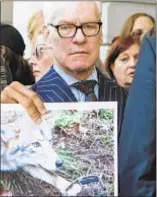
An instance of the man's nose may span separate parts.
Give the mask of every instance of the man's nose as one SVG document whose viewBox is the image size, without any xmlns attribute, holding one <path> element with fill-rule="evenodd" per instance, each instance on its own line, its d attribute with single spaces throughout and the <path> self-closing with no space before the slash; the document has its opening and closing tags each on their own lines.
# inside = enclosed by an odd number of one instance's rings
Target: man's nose
<svg viewBox="0 0 157 197">
<path fill-rule="evenodd" d="M 74 37 L 73 38 L 73 42 L 76 42 L 81 43 L 85 42 L 86 38 L 87 37 L 83 34 L 82 29 L 77 29 L 77 31 Z"/>
</svg>

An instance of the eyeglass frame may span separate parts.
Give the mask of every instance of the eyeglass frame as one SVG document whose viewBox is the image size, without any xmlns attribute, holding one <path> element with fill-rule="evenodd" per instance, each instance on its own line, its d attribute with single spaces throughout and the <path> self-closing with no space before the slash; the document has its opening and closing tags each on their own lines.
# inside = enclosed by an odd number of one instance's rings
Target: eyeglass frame
<svg viewBox="0 0 157 197">
<path fill-rule="evenodd" d="M 93 22 L 83 23 L 83 24 L 78 26 L 74 24 L 67 24 L 53 25 L 52 23 L 48 23 L 48 25 L 50 25 L 52 27 L 56 28 L 57 30 L 58 35 L 62 38 L 74 38 L 76 34 L 78 29 L 82 29 L 81 30 L 84 36 L 89 37 L 93 37 L 98 35 L 100 31 L 100 29 L 103 23 L 101 21 L 99 22 Z M 60 26 L 62 26 L 63 25 L 73 25 L 76 29 L 74 35 L 69 37 L 65 37 L 60 34 L 59 30 Z M 100 25 L 99 26 L 97 34 L 91 35 L 86 35 L 83 30 L 83 26 L 87 24 L 94 24 L 92 23 L 96 24 Z"/>
<path fill-rule="evenodd" d="M 44 51 L 48 49 L 52 49 L 52 47 L 49 47 L 44 44 L 38 44 L 35 48 L 34 53 L 33 51 L 33 55 L 38 59 L 41 59 L 39 58 L 43 55 L 38 55 L 39 53 L 38 52 L 38 48 L 39 46 L 45 46 L 45 48 L 43 47 L 44 49 Z"/>
</svg>

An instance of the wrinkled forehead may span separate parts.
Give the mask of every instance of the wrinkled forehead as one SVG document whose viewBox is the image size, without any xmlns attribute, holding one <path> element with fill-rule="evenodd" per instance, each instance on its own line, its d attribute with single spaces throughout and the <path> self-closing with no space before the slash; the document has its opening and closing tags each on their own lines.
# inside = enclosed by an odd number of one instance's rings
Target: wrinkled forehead
<svg viewBox="0 0 157 197">
<path fill-rule="evenodd" d="M 95 1 L 60 1 L 58 2 L 54 1 L 56 2 L 51 2 L 44 4 L 44 15 L 46 23 L 50 23 L 57 24 L 63 21 L 71 22 L 75 22 L 79 20 L 81 22 L 95 21 L 100 20 L 101 16 L 101 7 L 98 6 L 100 2 L 99 3 Z"/>
</svg>

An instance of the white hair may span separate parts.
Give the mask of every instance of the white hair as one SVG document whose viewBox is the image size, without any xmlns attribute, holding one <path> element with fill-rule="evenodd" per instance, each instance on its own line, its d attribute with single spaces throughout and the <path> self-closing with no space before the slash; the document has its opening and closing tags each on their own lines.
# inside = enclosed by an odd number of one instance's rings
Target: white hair
<svg viewBox="0 0 157 197">
<path fill-rule="evenodd" d="M 100 17 L 101 19 L 102 13 L 102 1 L 100 0 L 96 0 L 98 1 L 93 1 L 95 2 L 99 12 Z"/>
<path fill-rule="evenodd" d="M 51 23 L 55 20 L 55 19 L 57 15 L 58 17 L 57 12 L 64 8 L 66 2 L 66 4 L 67 8 L 69 4 L 70 5 L 73 1 L 44 1 L 43 12 L 45 20 L 45 22 L 46 24 Z M 98 9 L 99 13 L 99 17 L 101 18 L 102 12 L 102 4 L 101 0 L 95 0 L 97 1 L 92 1 L 90 2 L 94 2 L 96 5 Z M 79 0 L 78 2 L 80 2 Z"/>
</svg>

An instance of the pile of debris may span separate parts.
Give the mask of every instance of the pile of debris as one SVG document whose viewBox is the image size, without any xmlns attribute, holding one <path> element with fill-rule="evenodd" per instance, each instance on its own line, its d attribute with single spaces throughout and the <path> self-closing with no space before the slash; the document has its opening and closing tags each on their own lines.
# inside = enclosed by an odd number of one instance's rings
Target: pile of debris
<svg viewBox="0 0 157 197">
<path fill-rule="evenodd" d="M 84 177 L 95 176 L 99 178 L 94 184 L 91 180 L 91 183 L 82 185 L 82 191 L 77 195 L 82 196 L 88 195 L 93 196 L 114 196 L 114 162 L 115 164 L 114 155 L 114 141 L 115 137 L 114 134 L 113 115 L 113 111 L 107 110 L 106 111 L 102 110 L 95 111 L 91 110 L 92 111 L 63 111 L 60 113 L 56 122 L 56 129 L 53 135 L 52 144 L 56 151 L 64 162 L 64 165 L 58 170 L 66 179 L 69 179 L 75 182 L 79 177 Z M 51 117 L 49 121 L 51 122 Z M 70 121 L 63 121 L 68 120 Z"/>
</svg>

